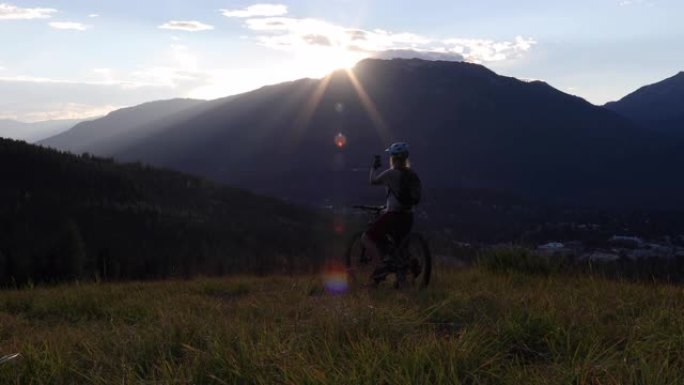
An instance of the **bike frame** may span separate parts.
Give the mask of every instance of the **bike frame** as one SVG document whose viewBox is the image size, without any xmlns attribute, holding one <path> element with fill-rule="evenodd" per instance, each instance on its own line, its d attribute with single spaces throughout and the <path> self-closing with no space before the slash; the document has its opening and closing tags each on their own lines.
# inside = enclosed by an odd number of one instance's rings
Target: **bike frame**
<svg viewBox="0 0 684 385">
<path fill-rule="evenodd" d="M 430 250 L 421 234 L 413 232 L 409 232 L 399 243 L 387 234 L 388 246 L 387 253 L 391 259 L 384 263 L 389 272 L 405 276 L 407 269 L 412 261 L 410 260 L 408 255 L 403 255 L 405 244 L 408 245 L 411 240 L 418 240 L 423 248 L 425 259 L 425 271 L 426 277 L 423 283 L 423 287 L 427 285 L 429 281 L 431 272 L 431 261 Z M 362 210 L 368 213 L 369 220 L 366 229 L 362 232 L 356 234 L 354 238 L 358 237 L 366 231 L 382 213 L 385 209 L 385 206 L 354 205 L 354 208 Z M 362 261 L 369 261 L 365 255 L 365 248 L 362 244 L 361 255 Z M 346 257 L 349 258 L 349 253 Z"/>
</svg>

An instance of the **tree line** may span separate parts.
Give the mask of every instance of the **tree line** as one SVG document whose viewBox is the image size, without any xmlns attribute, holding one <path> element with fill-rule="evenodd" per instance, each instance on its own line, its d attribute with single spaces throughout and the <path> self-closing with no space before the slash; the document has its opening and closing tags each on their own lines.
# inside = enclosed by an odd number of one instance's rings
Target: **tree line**
<svg viewBox="0 0 684 385">
<path fill-rule="evenodd" d="M 22 284 L 28 282 L 54 282 L 77 279 L 103 279 L 107 280 L 142 279 L 235 273 L 266 273 L 276 271 L 311 271 L 319 267 L 331 236 L 329 218 L 317 212 L 244 191 L 216 184 L 201 178 L 167 170 L 156 169 L 139 163 L 123 164 L 85 154 L 78 156 L 11 140 L 0 139 L 0 173 L 3 179 L 0 188 L 0 285 Z"/>
</svg>

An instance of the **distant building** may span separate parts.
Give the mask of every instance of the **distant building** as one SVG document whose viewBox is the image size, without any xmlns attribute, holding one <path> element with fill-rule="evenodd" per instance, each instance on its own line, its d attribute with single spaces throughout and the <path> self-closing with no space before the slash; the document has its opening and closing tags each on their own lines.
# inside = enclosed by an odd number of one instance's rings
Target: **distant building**
<svg viewBox="0 0 684 385">
<path fill-rule="evenodd" d="M 559 242 L 549 242 L 551 243 L 544 244 L 537 247 L 537 253 L 541 255 L 559 257 L 571 257 L 577 254 L 576 250 L 568 247 L 564 244 Z"/>
<path fill-rule="evenodd" d="M 564 243 L 565 248 L 571 249 L 578 252 L 584 250 L 585 247 L 583 242 L 579 241 L 570 241 Z"/>
<path fill-rule="evenodd" d="M 632 248 L 638 248 L 644 246 L 644 240 L 638 237 L 632 236 L 622 236 L 614 235 L 609 239 L 609 243 L 614 245 Z"/>
<path fill-rule="evenodd" d="M 539 251 L 540 250 L 559 250 L 565 248 L 565 244 L 558 242 L 552 242 L 538 246 Z"/>
</svg>

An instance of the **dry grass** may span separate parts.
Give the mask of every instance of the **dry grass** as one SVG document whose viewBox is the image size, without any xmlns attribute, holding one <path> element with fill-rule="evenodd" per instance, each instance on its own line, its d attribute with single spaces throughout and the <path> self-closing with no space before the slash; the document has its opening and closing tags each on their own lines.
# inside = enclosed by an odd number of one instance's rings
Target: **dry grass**
<svg viewBox="0 0 684 385">
<path fill-rule="evenodd" d="M 20 358 L 0 366 L 0 384 L 418 384 L 684 384 L 684 292 L 681 287 L 639 285 L 588 278 L 530 276 L 516 273 L 495 274 L 477 269 L 436 273 L 432 287 L 420 292 L 385 289 L 335 296 L 324 294 L 320 277 L 227 278 L 145 283 L 76 285 L 0 292 L 0 355 L 21 352 Z"/>
</svg>

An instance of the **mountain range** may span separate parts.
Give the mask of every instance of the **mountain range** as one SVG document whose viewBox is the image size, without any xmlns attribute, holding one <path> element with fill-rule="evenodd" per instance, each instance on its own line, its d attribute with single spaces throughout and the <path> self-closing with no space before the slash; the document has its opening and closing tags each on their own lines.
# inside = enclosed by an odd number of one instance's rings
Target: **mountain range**
<svg viewBox="0 0 684 385">
<path fill-rule="evenodd" d="M 99 154 L 109 154 L 115 152 L 119 148 L 124 148 L 132 143 L 154 134 L 158 128 L 170 123 L 181 121 L 184 111 L 200 105 L 204 101 L 189 99 L 174 99 L 168 100 L 151 102 L 136 106 L 116 110 L 99 119 L 78 123 L 69 130 L 58 135 L 53 136 L 42 142 L 52 147 L 74 153 L 91 152 Z"/>
<path fill-rule="evenodd" d="M 205 102 L 184 100 L 166 101 L 115 112 L 104 118 L 77 125 L 72 130 L 43 141 L 44 145 L 177 169 L 280 198 L 319 205 L 339 205 L 382 198 L 382 193 L 366 186 L 367 168 L 374 153 L 381 153 L 387 144 L 399 140 L 411 143 L 413 166 L 434 194 L 426 196 L 425 205 L 435 213 L 449 206 L 448 195 L 439 191 L 474 188 L 508 192 L 527 199 L 550 204 L 611 207 L 684 209 L 684 181 L 675 177 L 684 164 L 684 147 L 661 132 L 644 127 L 642 123 L 613 108 L 598 107 L 537 80 L 530 82 L 501 76 L 477 64 L 409 59 L 380 60 L 368 58 L 349 71 L 337 71 L 323 79 L 303 79 L 264 88 L 232 97 Z M 150 113 L 154 105 L 161 113 Z"/>
<path fill-rule="evenodd" d="M 30 123 L 20 122 L 15 120 L 5 119 L 0 119 L 0 137 L 4 138 L 8 138 L 30 142 L 36 142 L 51 137 L 68 130 L 83 120 L 53 120 Z"/>
<path fill-rule="evenodd" d="M 684 71 L 674 76 L 656 83 L 642 87 L 618 101 L 606 104 L 605 107 L 622 115 L 647 128 L 679 138 L 684 138 Z"/>
</svg>

